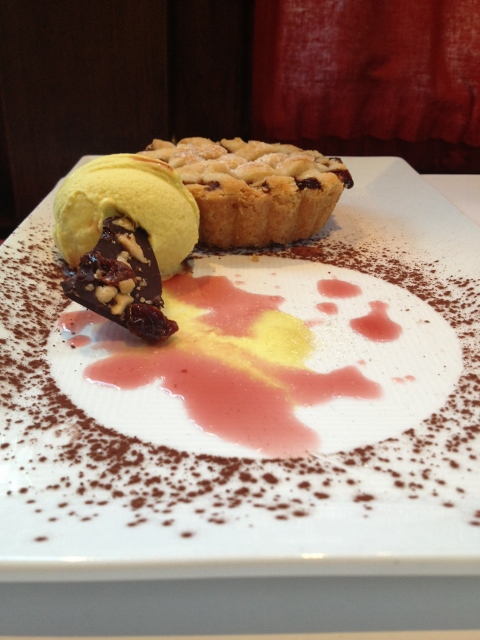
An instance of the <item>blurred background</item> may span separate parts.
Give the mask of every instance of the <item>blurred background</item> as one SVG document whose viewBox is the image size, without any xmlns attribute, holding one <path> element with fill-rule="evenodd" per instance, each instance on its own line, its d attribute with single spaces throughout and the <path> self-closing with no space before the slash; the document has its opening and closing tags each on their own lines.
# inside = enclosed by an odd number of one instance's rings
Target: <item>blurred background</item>
<svg viewBox="0 0 480 640">
<path fill-rule="evenodd" d="M 241 0 L 0 0 L 0 237 L 5 237 L 41 200 L 83 155 L 141 151 L 154 137 L 175 140 L 190 136 L 205 136 L 217 140 L 225 137 L 290 142 L 331 155 L 392 155 L 402 157 L 421 173 L 480 173 L 480 0 Z"/>
</svg>

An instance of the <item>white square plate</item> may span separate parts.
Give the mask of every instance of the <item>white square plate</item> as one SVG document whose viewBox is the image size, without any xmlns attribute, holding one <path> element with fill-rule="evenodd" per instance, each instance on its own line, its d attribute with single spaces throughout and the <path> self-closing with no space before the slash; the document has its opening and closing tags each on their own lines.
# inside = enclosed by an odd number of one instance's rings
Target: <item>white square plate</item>
<svg viewBox="0 0 480 640">
<path fill-rule="evenodd" d="M 76 336 L 64 328 L 80 308 L 67 304 L 61 293 L 59 265 L 50 237 L 54 192 L 47 197 L 1 248 L 0 348 L 2 353 L 0 457 L 0 580 L 128 579 L 215 576 L 480 574 L 480 230 L 399 158 L 345 158 L 356 185 L 344 193 L 321 237 L 286 249 L 274 248 L 265 253 L 195 254 L 191 262 L 197 283 L 227 283 L 245 317 L 250 300 L 270 300 L 273 309 L 249 322 L 253 333 L 235 335 L 235 328 L 212 329 L 211 322 L 188 329 L 188 313 L 177 339 L 191 342 L 184 358 L 208 380 L 204 397 L 190 402 L 189 389 L 176 392 L 162 368 L 145 384 L 126 384 L 110 377 L 121 356 L 135 381 L 139 355 L 152 366 L 151 353 L 101 324 L 77 325 Z M 272 374 L 282 390 L 275 408 L 258 390 Z M 236 387 L 223 382 L 249 362 L 243 403 Z M 233 403 L 248 425 L 242 430 L 220 412 Z M 291 367 L 306 374 L 292 397 Z M 207 348 L 213 373 L 194 359 Z M 313 380 L 315 399 L 301 400 L 304 389 Z M 179 308 L 167 292 L 166 313 Z M 277 431 L 285 421 L 289 425 L 280 444 Z"/>
</svg>

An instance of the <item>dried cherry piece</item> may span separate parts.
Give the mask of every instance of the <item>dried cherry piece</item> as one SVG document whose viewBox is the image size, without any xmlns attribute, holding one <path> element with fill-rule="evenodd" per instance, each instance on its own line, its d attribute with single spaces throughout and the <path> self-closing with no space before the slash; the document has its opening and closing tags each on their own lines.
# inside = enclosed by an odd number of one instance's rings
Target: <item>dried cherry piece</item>
<svg viewBox="0 0 480 640">
<path fill-rule="evenodd" d="M 310 189 L 322 190 L 322 186 L 318 179 L 317 179 L 313 177 L 309 177 L 311 178 L 306 178 L 302 180 L 297 181 L 297 186 L 299 190 Z"/>
<path fill-rule="evenodd" d="M 79 268 L 82 273 L 82 279 L 90 281 L 96 280 L 106 285 L 113 286 L 117 286 L 119 282 L 129 279 L 137 280 L 134 270 L 124 262 L 104 257 L 97 251 L 85 254 L 80 258 Z"/>
<path fill-rule="evenodd" d="M 345 169 L 341 170 L 336 170 L 332 171 L 343 183 L 345 188 L 349 189 L 353 187 L 354 186 L 354 182 L 352 177 L 349 171 Z"/>
<path fill-rule="evenodd" d="M 209 181 L 205 186 L 205 190 L 208 191 L 212 191 L 217 189 L 221 186 L 219 182 L 217 181 Z"/>
<path fill-rule="evenodd" d="M 136 282 L 137 279 L 134 271 L 129 265 L 119 260 L 114 260 L 98 255 L 98 265 L 99 273 L 96 274 L 97 279 L 104 284 L 112 286 L 117 286 L 122 281 L 130 279 L 134 280 Z"/>
<path fill-rule="evenodd" d="M 142 304 L 132 304 L 127 308 L 126 319 L 126 324 L 129 331 L 133 334 L 152 344 L 158 344 L 165 341 L 172 335 L 178 331 L 178 324 L 174 321 L 167 318 L 160 309 L 152 305 Z"/>
</svg>

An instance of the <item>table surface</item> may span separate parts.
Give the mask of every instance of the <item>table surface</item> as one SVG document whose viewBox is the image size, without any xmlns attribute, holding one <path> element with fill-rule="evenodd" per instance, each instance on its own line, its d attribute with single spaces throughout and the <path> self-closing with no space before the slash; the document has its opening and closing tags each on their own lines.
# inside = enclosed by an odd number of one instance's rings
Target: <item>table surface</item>
<svg viewBox="0 0 480 640">
<path fill-rule="evenodd" d="M 442 193 L 445 197 L 462 211 L 480 227 L 480 175 L 423 175 L 423 178 L 436 189 Z"/>
<path fill-rule="evenodd" d="M 134 585 L 122 582 L 89 584 L 0 584 L 0 635 L 0 640 L 15 638 L 77 637 L 81 636 L 119 638 L 130 637 L 169 640 L 197 640 L 210 638 L 218 640 L 270 640 L 274 638 L 306 640 L 480 640 L 480 616 L 474 620 L 462 617 L 462 597 L 458 597 L 458 578 L 418 577 L 413 586 L 400 578 L 395 580 L 393 595 L 389 584 L 389 595 L 385 597 L 382 579 L 373 577 L 350 580 L 347 591 L 344 578 L 314 580 L 302 578 L 263 579 L 262 602 L 253 602 L 252 580 L 232 580 L 228 586 L 231 598 L 232 590 L 240 605 L 234 617 L 221 610 L 224 605 L 225 581 L 206 580 L 186 581 L 143 581 Z M 480 227 L 480 175 L 423 175 L 424 179 Z M 420 593 L 427 593 L 434 603 L 439 579 L 443 580 L 442 593 L 450 588 L 451 600 L 438 603 L 437 617 L 425 621 L 424 630 L 390 631 L 396 629 L 412 629 L 409 619 L 415 616 L 416 599 Z M 372 598 L 384 612 L 372 628 L 360 604 L 353 604 L 353 597 L 360 601 Z M 165 614 L 179 598 L 194 603 L 194 611 L 187 611 L 175 621 Z M 329 608 L 336 599 L 345 596 L 345 618 L 327 622 Z M 480 601 L 480 578 L 470 577 L 467 599 Z M 286 599 L 293 589 L 297 596 L 297 620 L 289 619 L 290 603 Z M 254 630 L 262 635 L 216 635 L 224 633 L 245 634 Z M 269 624 L 273 614 L 277 619 L 275 624 Z M 316 594 L 315 602 L 311 596 L 312 586 Z M 203 635 L 161 635 L 170 633 Z M 360 632 L 374 628 L 377 632 Z M 315 630 L 327 633 L 310 633 Z M 297 631 L 294 635 L 285 632 Z"/>
</svg>

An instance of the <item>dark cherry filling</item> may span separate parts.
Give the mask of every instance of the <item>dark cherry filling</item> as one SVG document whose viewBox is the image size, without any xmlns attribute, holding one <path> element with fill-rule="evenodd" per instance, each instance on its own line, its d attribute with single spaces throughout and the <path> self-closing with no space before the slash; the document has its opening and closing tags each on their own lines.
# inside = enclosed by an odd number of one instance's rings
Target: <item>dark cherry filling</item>
<svg viewBox="0 0 480 640">
<path fill-rule="evenodd" d="M 354 182 L 352 177 L 349 171 L 345 169 L 341 170 L 333 170 L 332 173 L 334 173 L 343 183 L 345 187 L 345 188 L 349 189 L 353 187 L 354 186 Z"/>
<path fill-rule="evenodd" d="M 299 190 L 310 189 L 322 190 L 322 186 L 318 179 L 311 177 L 300 181 L 296 180 L 296 183 Z"/>
<path fill-rule="evenodd" d="M 209 181 L 205 186 L 205 190 L 208 191 L 212 191 L 217 189 L 221 186 L 219 182 L 217 181 Z"/>
<path fill-rule="evenodd" d="M 300 191 L 307 189 L 324 190 L 321 183 L 317 178 L 312 177 L 301 180 L 295 179 L 297 187 Z M 353 187 L 354 183 L 351 175 L 349 171 L 345 169 L 341 169 L 337 170 L 332 170 L 331 173 L 334 173 L 344 185 L 345 188 L 349 189 Z M 220 183 L 217 181 L 210 181 L 204 185 L 205 191 L 212 191 L 221 187 Z M 264 181 L 260 187 L 265 193 L 269 193 L 271 189 L 267 181 Z M 332 157 L 330 160 L 341 162 L 341 159 Z"/>
<path fill-rule="evenodd" d="M 322 190 L 322 186 L 320 182 L 315 178 L 311 177 L 300 181 L 296 179 L 297 186 L 299 190 L 310 189 L 315 189 Z M 344 185 L 345 188 L 349 189 L 353 187 L 354 183 L 351 175 L 349 171 L 345 169 L 340 170 L 334 170 L 330 172 L 335 174 Z"/>
</svg>

